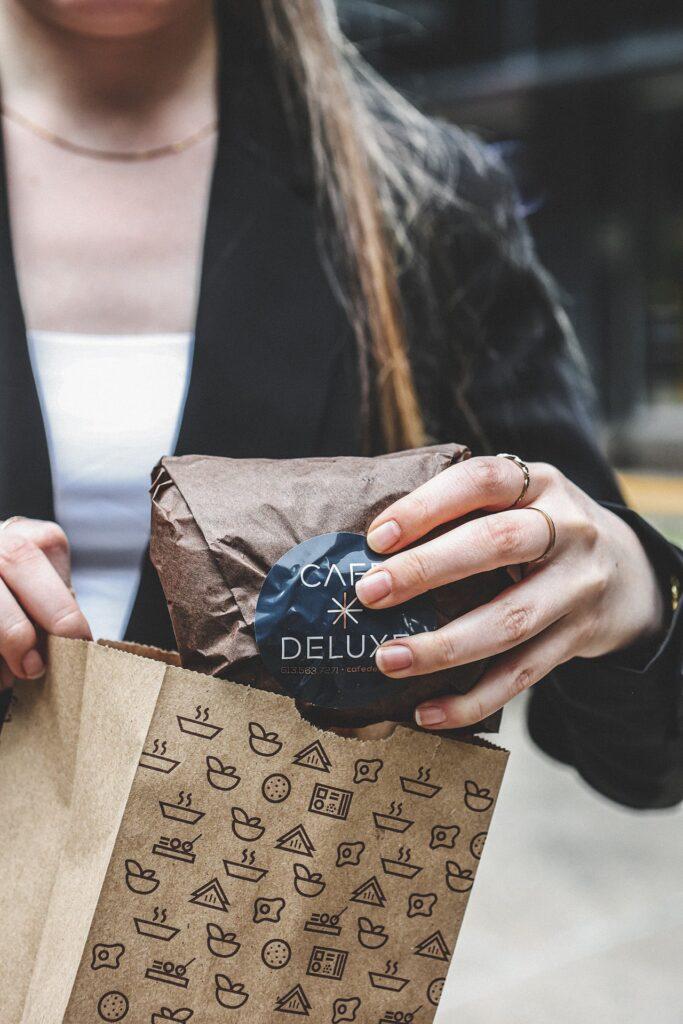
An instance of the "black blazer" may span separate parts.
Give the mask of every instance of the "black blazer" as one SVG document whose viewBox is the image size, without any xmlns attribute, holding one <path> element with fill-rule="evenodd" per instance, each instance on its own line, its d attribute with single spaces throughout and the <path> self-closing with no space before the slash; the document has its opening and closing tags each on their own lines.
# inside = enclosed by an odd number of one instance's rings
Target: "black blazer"
<svg viewBox="0 0 683 1024">
<path fill-rule="evenodd" d="M 324 270 L 316 235 L 316 212 L 308 162 L 286 127 L 263 42 L 253 25 L 223 14 L 219 103 L 220 129 L 207 218 L 191 378 L 176 452 L 274 458 L 357 453 L 360 449 L 356 360 L 352 329 Z M 420 286 L 407 269 L 400 281 L 409 318 L 414 371 L 429 427 L 435 439 L 465 441 L 476 451 L 518 451 L 527 461 L 550 461 L 597 499 L 605 502 L 634 527 L 648 551 L 665 590 L 674 571 L 683 578 L 681 553 L 623 505 L 614 477 L 599 452 L 567 349 L 563 318 L 515 209 L 514 192 L 503 170 L 491 165 L 484 175 L 461 155 L 458 188 L 469 214 L 452 212 L 434 227 L 441 251 L 433 263 L 433 279 L 439 289 L 441 260 L 462 268 L 462 301 L 452 302 L 448 285 L 443 283 L 441 329 L 422 305 Z M 546 752 L 574 766 L 591 785 L 613 799 L 635 807 L 664 807 L 681 799 L 680 732 L 683 620 L 679 610 L 657 648 L 616 657 L 569 662 L 534 688 L 528 717 L 533 737 Z M 0 492 L 0 520 L 14 514 L 54 519 L 48 448 L 28 353 L 12 252 L 4 164 L 0 151 Z M 175 642 L 156 574 L 147 557 L 126 638 L 168 648 Z M 473 376 L 467 394 L 474 418 L 463 400 L 465 374 Z M 463 350 L 477 354 L 469 367 L 459 355 Z"/>
</svg>

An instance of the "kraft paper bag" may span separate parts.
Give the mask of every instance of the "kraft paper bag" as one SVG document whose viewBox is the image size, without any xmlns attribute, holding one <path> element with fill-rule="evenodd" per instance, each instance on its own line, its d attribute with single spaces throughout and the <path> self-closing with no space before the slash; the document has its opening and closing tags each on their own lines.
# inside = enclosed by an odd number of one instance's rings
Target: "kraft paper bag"
<svg viewBox="0 0 683 1024">
<path fill-rule="evenodd" d="M 164 664 L 90 643 L 50 638 L 48 645 L 49 670 L 44 680 L 18 683 L 0 737 L 0 875 L 0 986 L 3 1024 L 46 1024 L 61 1021 L 85 941 L 165 671 Z"/>
<path fill-rule="evenodd" d="M 316 1024 L 430 1022 L 434 1016 L 483 848 L 508 753 L 481 740 L 462 742 L 400 727 L 386 740 L 356 740 L 325 732 L 302 720 L 290 699 L 178 668 L 175 657 L 146 649 L 49 639 L 49 671 L 44 681 L 18 685 L 9 718 L 0 735 L 0 814 L 2 819 L 0 930 L 2 1024 L 68 1024 L 260 1021 L 305 1017 Z"/>
<path fill-rule="evenodd" d="M 364 741 L 324 732 L 302 719 L 290 699 L 175 667 L 167 667 L 89 931 L 64 1020 L 68 1024 L 128 1021 L 140 1024 L 251 1022 L 305 1018 L 312 1024 L 432 1022 L 483 849 L 508 753 L 482 741 L 462 742 L 399 727 L 388 739 Z M 133 675 L 142 663 L 130 660 Z"/>
</svg>

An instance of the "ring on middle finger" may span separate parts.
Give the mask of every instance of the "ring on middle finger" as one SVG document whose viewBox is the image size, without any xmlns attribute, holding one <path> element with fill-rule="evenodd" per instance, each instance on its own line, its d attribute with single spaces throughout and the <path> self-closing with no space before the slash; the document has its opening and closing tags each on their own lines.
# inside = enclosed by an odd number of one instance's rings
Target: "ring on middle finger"
<svg viewBox="0 0 683 1024">
<path fill-rule="evenodd" d="M 528 511 L 534 511 L 540 513 L 544 518 L 548 527 L 548 542 L 546 548 L 540 556 L 526 564 L 530 567 L 539 565 L 548 559 L 555 546 L 557 538 L 557 533 L 555 524 L 550 514 L 537 506 L 530 505 L 526 507 Z"/>
</svg>

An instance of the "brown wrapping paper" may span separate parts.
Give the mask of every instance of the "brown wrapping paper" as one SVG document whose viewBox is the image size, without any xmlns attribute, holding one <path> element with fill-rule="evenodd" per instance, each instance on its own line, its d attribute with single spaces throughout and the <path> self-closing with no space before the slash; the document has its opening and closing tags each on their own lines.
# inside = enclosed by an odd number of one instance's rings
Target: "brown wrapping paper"
<svg viewBox="0 0 683 1024">
<path fill-rule="evenodd" d="M 508 754 L 480 741 L 464 743 L 398 727 L 388 740 L 361 741 L 326 733 L 300 718 L 290 700 L 116 650 L 68 640 L 50 640 L 50 670 L 45 682 L 21 687 L 0 741 L 0 813 L 11 829 L 1 848 L 3 879 L 0 932 L 4 1024 L 80 1024 L 122 1020 L 142 1024 L 306 1019 L 317 1024 L 393 1022 L 412 1014 L 416 1024 L 432 1021 L 473 883 Z"/>
<path fill-rule="evenodd" d="M 350 457 L 284 460 L 242 460 L 197 456 L 163 458 L 155 474 L 152 490 L 152 556 L 167 599 L 183 666 L 282 693 L 281 684 L 265 670 L 254 639 L 254 618 L 259 591 L 270 568 L 288 549 L 316 535 L 342 531 L 364 534 L 375 516 L 390 504 L 455 463 L 469 457 L 468 449 L 453 443 L 373 458 Z M 321 725 L 359 725 L 381 721 L 410 721 L 416 704 L 433 696 L 469 690 L 484 671 L 484 661 L 416 678 L 408 691 L 387 687 L 387 696 L 363 711 L 301 710 Z M 510 582 L 505 571 L 484 573 L 433 591 L 439 626 L 489 600 Z M 498 728 L 499 714 L 480 724 L 477 731 L 491 732 Z"/>
</svg>

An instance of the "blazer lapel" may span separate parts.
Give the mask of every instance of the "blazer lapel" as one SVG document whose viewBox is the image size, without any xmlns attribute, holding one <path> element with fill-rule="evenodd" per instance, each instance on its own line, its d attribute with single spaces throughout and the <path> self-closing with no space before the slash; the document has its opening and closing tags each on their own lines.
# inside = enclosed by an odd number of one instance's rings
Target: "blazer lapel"
<svg viewBox="0 0 683 1024">
<path fill-rule="evenodd" d="M 16 514 L 43 519 L 53 519 L 53 500 L 48 449 L 40 405 L 29 356 L 25 326 L 16 277 L 12 246 L 6 173 L 2 135 L 0 130 L 0 520 Z"/>
<path fill-rule="evenodd" d="M 311 182 L 301 175 L 302 161 L 288 129 L 265 46 L 253 24 L 245 28 L 239 18 L 224 18 L 220 86 L 220 134 L 209 204 L 196 327 L 194 361 L 177 452 L 229 455 L 235 457 L 287 457 L 348 451 L 357 448 L 359 434 L 353 413 L 354 346 L 350 324 L 328 281 L 318 248 L 315 201 Z M 332 402 L 331 385 L 339 389 L 337 406 Z"/>
<path fill-rule="evenodd" d="M 198 304 L 193 364 L 176 453 L 268 458 L 358 454 L 361 444 L 354 339 L 349 321 L 326 276 L 318 247 L 315 202 L 311 179 L 288 130 L 265 47 L 252 25 L 245 27 L 239 19 L 222 15 L 218 23 L 222 31 L 219 100 L 219 139 L 209 201 Z M 168 613 L 156 573 L 147 557 L 125 638 L 166 648 L 174 644 Z M 242 13 L 255 8 L 238 5 Z"/>
</svg>

